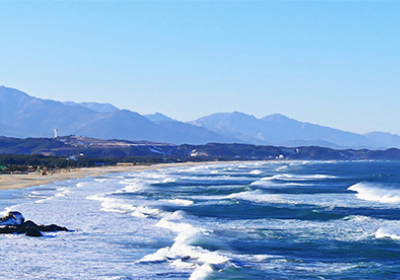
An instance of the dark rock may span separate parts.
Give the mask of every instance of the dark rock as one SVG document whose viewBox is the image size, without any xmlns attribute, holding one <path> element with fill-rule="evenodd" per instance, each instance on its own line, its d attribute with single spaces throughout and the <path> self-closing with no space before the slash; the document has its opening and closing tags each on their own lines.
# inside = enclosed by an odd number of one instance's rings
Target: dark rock
<svg viewBox="0 0 400 280">
<path fill-rule="evenodd" d="M 23 223 L 25 219 L 21 213 L 16 211 L 11 211 L 5 216 L 0 218 L 0 226 L 4 225 L 7 226 L 18 225 Z"/>
<path fill-rule="evenodd" d="M 180 260 L 185 261 L 186 261 L 190 259 L 192 257 L 188 256 L 185 256 Z"/>
<path fill-rule="evenodd" d="M 38 230 L 34 228 L 29 228 L 25 231 L 25 235 L 27 236 L 36 237 L 41 237 L 42 235 L 42 233 Z"/>
<path fill-rule="evenodd" d="M 39 226 L 37 224 L 30 220 L 27 221 L 22 224 L 21 223 L 21 227 L 26 228 L 35 227 Z"/>
<path fill-rule="evenodd" d="M 49 232 L 63 231 L 67 231 L 69 230 L 65 227 L 60 226 L 53 224 L 49 225 L 46 226 L 44 225 L 39 225 L 38 228 L 40 231 Z"/>
<path fill-rule="evenodd" d="M 48 225 L 38 225 L 32 221 L 28 220 L 29 221 L 24 221 L 22 214 L 18 212 L 10 212 L 5 216 L 0 219 L 0 234 L 18 233 L 22 234 L 23 233 L 28 236 L 32 236 L 37 237 L 42 236 L 42 232 L 50 232 L 65 231 L 69 230 L 65 227 L 59 226 L 54 224 Z"/>
<path fill-rule="evenodd" d="M 25 233 L 29 230 L 31 229 L 38 230 L 38 225 L 32 221 L 29 220 L 18 226 L 17 227 L 17 233 Z"/>
<path fill-rule="evenodd" d="M 13 226 L 0 226 L 0 234 L 14 233 L 17 232 L 17 227 Z"/>
</svg>

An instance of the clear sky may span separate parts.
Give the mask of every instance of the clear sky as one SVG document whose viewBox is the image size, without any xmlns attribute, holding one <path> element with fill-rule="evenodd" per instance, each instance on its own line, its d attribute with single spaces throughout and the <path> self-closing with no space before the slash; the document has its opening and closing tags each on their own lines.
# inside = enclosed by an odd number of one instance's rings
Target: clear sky
<svg viewBox="0 0 400 280">
<path fill-rule="evenodd" d="M 379 131 L 400 134 L 400 1 L 4 1 L 0 0 L 0 85 L 19 89 L 35 97 L 65 101 L 84 101 L 109 102 L 120 108 L 127 109 L 143 114 L 160 112 L 178 120 L 190 121 L 212 113 L 239 111 L 259 117 L 275 113 L 280 113 L 297 120 L 360 133 Z"/>
</svg>

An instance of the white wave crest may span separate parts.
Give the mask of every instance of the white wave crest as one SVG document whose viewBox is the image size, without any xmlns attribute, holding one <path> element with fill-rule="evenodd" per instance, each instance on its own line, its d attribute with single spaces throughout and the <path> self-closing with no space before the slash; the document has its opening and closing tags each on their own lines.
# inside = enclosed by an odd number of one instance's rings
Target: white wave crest
<svg viewBox="0 0 400 280">
<path fill-rule="evenodd" d="M 333 179 L 337 177 L 329 175 L 321 174 L 306 175 L 286 174 L 278 174 L 270 177 L 265 177 L 261 179 L 264 180 L 269 180 L 288 181 L 305 181 L 316 180 Z"/>
<path fill-rule="evenodd" d="M 258 203 L 268 202 L 269 203 L 275 203 L 280 204 L 289 203 L 293 204 L 297 202 L 286 199 L 284 199 L 281 195 L 273 194 L 265 194 L 261 191 L 260 190 L 257 190 L 253 191 L 248 191 L 237 193 L 231 194 L 225 197 L 228 199 L 239 199 L 253 202 Z"/>
<path fill-rule="evenodd" d="M 278 167 L 276 170 L 276 171 L 280 171 L 288 168 L 290 166 L 287 165 L 283 165 L 285 166 Z"/>
<path fill-rule="evenodd" d="M 87 199 L 101 201 L 101 210 L 106 212 L 125 213 L 129 213 L 133 216 L 141 218 L 146 218 L 150 216 L 157 215 L 161 214 L 162 211 L 158 209 L 154 209 L 146 206 L 136 206 L 123 202 L 122 200 L 109 198 L 100 195 L 88 196 Z"/>
<path fill-rule="evenodd" d="M 305 186 L 309 186 L 309 184 L 296 182 L 282 183 L 278 183 L 274 182 L 271 180 L 260 180 L 258 181 L 252 182 L 250 185 L 252 186 L 264 188 L 279 188 L 290 187 L 297 186 L 295 187 Z"/>
<path fill-rule="evenodd" d="M 160 249 L 154 253 L 143 257 L 139 262 L 149 262 L 168 261 L 173 266 L 178 267 L 193 268 L 194 270 L 189 279 L 194 280 L 203 279 L 209 275 L 213 270 L 211 265 L 222 264 L 229 261 L 228 257 L 221 255 L 217 252 L 211 252 L 198 246 L 192 246 L 188 244 L 190 240 L 198 236 L 207 235 L 206 230 L 194 226 L 188 223 L 175 222 L 176 215 L 172 214 L 161 219 L 157 224 L 158 227 L 165 228 L 178 233 L 174 240 L 172 247 L 165 247 Z M 178 212 L 178 218 L 182 218 L 180 214 Z M 186 263 L 186 259 L 191 261 L 187 262 Z"/>
<path fill-rule="evenodd" d="M 234 193 L 224 197 L 223 199 L 242 200 L 260 204 L 287 204 L 296 205 L 300 204 L 315 205 L 325 207 L 350 207 L 348 206 L 356 204 L 354 199 L 351 194 L 335 194 L 334 198 L 331 194 L 327 193 L 315 194 L 273 194 L 264 192 L 260 189 L 253 191 L 247 191 L 236 193 Z M 364 204 L 368 206 L 368 203 Z"/>
<path fill-rule="evenodd" d="M 249 173 L 253 175 L 258 175 L 262 173 L 262 171 L 257 169 L 255 170 L 253 170 Z"/>
<path fill-rule="evenodd" d="M 383 228 L 379 228 L 375 234 L 375 237 L 378 238 L 389 238 L 393 240 L 400 240 L 400 227 L 381 227 Z"/>
<path fill-rule="evenodd" d="M 76 184 L 76 187 L 79 188 L 84 187 L 88 185 L 88 183 L 84 182 L 80 182 Z"/>
<path fill-rule="evenodd" d="M 382 187 L 376 184 L 364 183 L 358 183 L 348 188 L 349 190 L 357 192 L 356 196 L 358 199 L 382 203 L 387 203 L 391 204 L 400 203 L 400 190 L 396 189 L 391 189 Z"/>
<path fill-rule="evenodd" d="M 159 201 L 163 202 L 167 202 L 166 203 L 179 205 L 188 206 L 194 204 L 194 202 L 190 200 L 182 199 L 163 199 Z"/>
<path fill-rule="evenodd" d="M 128 185 L 123 189 L 116 192 L 119 193 L 135 193 L 140 192 L 144 190 L 146 186 L 143 184 L 136 183 L 132 183 Z"/>
<path fill-rule="evenodd" d="M 190 280 L 198 280 L 206 278 L 209 274 L 213 272 L 213 271 L 212 267 L 208 264 L 203 264 L 203 265 L 197 268 L 191 275 L 189 279 Z"/>
<path fill-rule="evenodd" d="M 265 188 L 269 188 L 280 187 L 283 185 L 275 183 L 271 181 L 261 180 L 258 181 L 255 181 L 250 184 L 251 186 L 255 186 Z"/>
</svg>

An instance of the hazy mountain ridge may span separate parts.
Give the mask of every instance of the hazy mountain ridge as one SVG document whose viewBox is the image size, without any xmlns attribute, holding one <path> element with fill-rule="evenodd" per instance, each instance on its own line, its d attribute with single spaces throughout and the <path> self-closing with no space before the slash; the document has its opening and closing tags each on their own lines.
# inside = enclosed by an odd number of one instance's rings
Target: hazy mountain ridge
<svg viewBox="0 0 400 280">
<path fill-rule="evenodd" d="M 64 105 L 73 106 L 79 106 L 90 109 L 97 112 L 106 113 L 120 110 L 120 109 L 109 103 L 105 103 L 89 102 L 84 102 L 78 103 L 70 101 L 63 102 Z"/>
<path fill-rule="evenodd" d="M 201 127 L 186 123 L 175 120 L 163 114 L 159 113 L 147 115 L 143 115 L 148 119 L 156 124 L 174 132 L 180 136 L 182 143 L 199 144 L 207 142 L 206 139 L 213 139 L 213 142 L 228 143 L 244 143 L 240 139 L 233 137 L 223 136 L 219 134 Z M 197 139 L 193 139 L 194 136 Z"/>
<path fill-rule="evenodd" d="M 81 125 L 80 120 L 85 119 L 85 120 L 93 118 L 97 113 L 91 110 L 81 107 L 68 107 L 60 102 L 49 100 L 45 100 L 32 97 L 20 91 L 3 87 L 0 87 L 0 119 L 2 124 L 16 129 L 24 133 L 24 137 L 38 137 L 42 136 L 49 137 L 53 135 L 53 128 L 62 128 L 67 133 Z"/>
<path fill-rule="evenodd" d="M 168 121 L 177 121 L 163 114 L 156 112 L 158 113 L 144 115 L 146 118 L 153 122 Z"/>
<path fill-rule="evenodd" d="M 226 143 L 241 143 L 245 142 L 239 139 L 231 137 L 226 137 L 201 127 L 199 127 L 189 124 L 177 121 L 157 121 L 156 124 L 165 128 L 175 133 L 180 136 L 182 143 L 200 144 L 203 143 L 211 141 L 204 141 L 207 139 L 213 139 L 212 143 L 213 142 Z M 195 139 L 192 138 L 195 137 Z"/>
<path fill-rule="evenodd" d="M 365 134 L 364 135 L 365 137 L 382 145 L 382 147 L 399 147 L 400 140 L 400 136 L 395 134 L 380 132 L 373 132 Z"/>
<path fill-rule="evenodd" d="M 251 115 L 237 112 L 231 113 L 218 113 L 203 117 L 191 123 L 225 135 L 238 135 L 237 137 L 241 139 L 257 139 L 258 144 L 285 145 L 297 146 L 301 143 L 308 145 L 317 145 L 321 144 L 326 147 L 339 148 L 362 148 L 366 147 L 373 148 L 381 148 L 382 144 L 369 137 L 355 133 L 347 132 L 336 129 L 298 121 L 279 114 L 269 115 L 259 119 Z M 400 147 L 400 142 L 395 147 Z"/>
<path fill-rule="evenodd" d="M 208 142 L 216 142 L 223 141 L 225 138 L 215 133 L 202 129 L 202 133 L 197 132 L 200 128 L 179 122 L 179 130 L 176 126 L 170 129 L 165 125 L 159 125 L 138 114 L 138 113 L 126 110 L 116 110 L 109 112 L 98 112 L 75 103 L 65 104 L 61 102 L 36 98 L 18 90 L 1 86 L 0 89 L 0 135 L 15 137 L 52 137 L 54 134 L 54 129 L 57 128 L 60 135 L 81 135 L 104 139 L 114 139 L 116 138 L 137 141 L 146 140 L 157 142 L 163 142 L 177 144 L 189 143 L 198 144 L 204 144 Z M 99 105 L 99 103 L 90 103 L 95 104 Z"/>
<path fill-rule="evenodd" d="M 380 132 L 374 132 L 362 135 L 322 126 L 298 121 L 279 114 L 268 115 L 259 119 L 251 115 L 238 112 L 226 113 L 218 113 L 203 117 L 195 121 L 186 123 L 178 121 L 159 113 L 144 116 L 128 110 L 121 110 L 112 105 L 93 102 L 76 103 L 72 102 L 61 102 L 36 98 L 18 90 L 0 86 L 0 135 L 12 137 L 52 137 L 54 128 L 59 129 L 59 135 L 80 135 L 103 139 L 123 139 L 135 141 L 147 140 L 149 141 L 176 144 L 205 144 L 210 142 L 223 143 L 246 143 L 260 145 L 269 145 L 294 147 L 303 146 L 319 146 L 333 148 L 366 148 L 381 149 L 395 147 L 400 147 L 400 135 Z"/>
</svg>

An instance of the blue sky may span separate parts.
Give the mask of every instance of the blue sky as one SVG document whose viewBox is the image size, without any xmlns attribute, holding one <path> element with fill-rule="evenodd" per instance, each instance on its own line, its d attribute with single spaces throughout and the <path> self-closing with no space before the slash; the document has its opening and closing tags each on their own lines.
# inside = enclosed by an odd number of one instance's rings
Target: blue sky
<svg viewBox="0 0 400 280">
<path fill-rule="evenodd" d="M 400 134 L 400 1 L 85 1 L 0 1 L 0 85 L 16 88 L 39 98 L 81 102 L 85 101 L 108 102 L 122 108 L 145 114 L 160 112 L 179 120 L 190 121 L 212 113 L 239 111 L 259 117 L 275 113 L 280 113 L 298 120 L 360 133 L 382 131 Z"/>
</svg>

